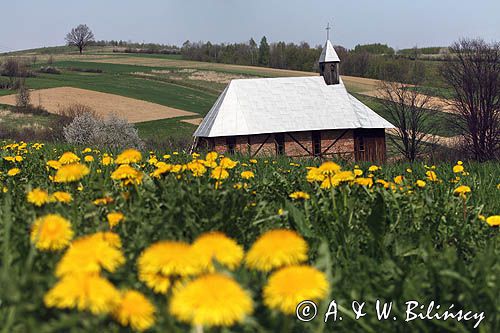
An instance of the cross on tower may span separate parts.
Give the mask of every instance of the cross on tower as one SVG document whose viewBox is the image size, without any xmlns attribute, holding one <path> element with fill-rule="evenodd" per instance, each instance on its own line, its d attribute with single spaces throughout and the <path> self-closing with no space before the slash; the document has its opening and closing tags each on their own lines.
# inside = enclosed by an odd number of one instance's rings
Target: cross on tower
<svg viewBox="0 0 500 333">
<path fill-rule="evenodd" d="M 327 40 L 329 40 L 329 33 L 331 29 L 330 24 L 328 23 L 326 28 L 327 34 Z"/>
</svg>

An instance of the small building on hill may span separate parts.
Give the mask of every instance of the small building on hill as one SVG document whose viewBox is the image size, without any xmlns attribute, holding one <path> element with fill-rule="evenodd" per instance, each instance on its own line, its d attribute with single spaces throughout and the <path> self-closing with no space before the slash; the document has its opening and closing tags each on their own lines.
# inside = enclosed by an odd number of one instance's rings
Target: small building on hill
<svg viewBox="0 0 500 333">
<path fill-rule="evenodd" d="M 340 60 L 331 42 L 327 39 L 319 60 L 320 76 L 273 78 L 239 79 L 231 81 L 217 100 L 194 134 L 196 148 L 213 150 L 222 153 L 240 153 L 252 155 L 285 155 L 294 157 L 313 156 L 325 158 L 335 156 L 343 159 L 359 161 L 384 161 L 386 156 L 385 129 L 395 127 L 347 92 L 339 73 Z"/>
</svg>

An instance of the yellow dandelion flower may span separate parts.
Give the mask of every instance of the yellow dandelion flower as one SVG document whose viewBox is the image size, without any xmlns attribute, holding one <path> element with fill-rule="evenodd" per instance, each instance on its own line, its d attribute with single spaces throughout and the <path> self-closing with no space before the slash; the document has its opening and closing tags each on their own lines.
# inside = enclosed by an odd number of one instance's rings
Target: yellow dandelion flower
<svg viewBox="0 0 500 333">
<path fill-rule="evenodd" d="M 241 178 L 246 179 L 250 179 L 255 177 L 254 173 L 251 171 L 245 171 L 241 172 Z"/>
<path fill-rule="evenodd" d="M 290 194 L 289 197 L 293 199 L 302 199 L 306 200 L 310 199 L 310 195 L 308 193 L 300 191 L 297 191 Z"/>
<path fill-rule="evenodd" d="M 169 277 L 184 277 L 197 274 L 201 272 L 203 268 L 203 261 L 191 247 L 189 244 L 183 242 L 167 241 L 162 241 L 152 245 L 141 254 L 137 262 L 139 274 L 139 279 L 156 292 L 159 293 L 166 293 L 170 284 Z"/>
<path fill-rule="evenodd" d="M 123 326 L 129 326 L 133 329 L 141 332 L 148 329 L 155 324 L 155 320 L 154 315 L 155 311 L 155 307 L 144 295 L 137 291 L 131 290 L 122 292 L 120 299 L 112 314 L 115 319 Z"/>
<path fill-rule="evenodd" d="M 22 171 L 18 168 L 12 168 L 8 170 L 7 175 L 10 177 L 12 177 L 17 175 Z"/>
<path fill-rule="evenodd" d="M 227 267 L 232 270 L 239 266 L 244 256 L 244 249 L 234 241 L 234 240 L 219 232 L 210 232 L 202 235 L 195 240 L 192 246 L 192 250 L 197 253 L 204 262 L 204 266 L 208 268 L 211 271 L 215 270 L 212 260 L 214 259 L 219 263 Z"/>
<path fill-rule="evenodd" d="M 200 177 L 205 174 L 207 169 L 205 167 L 202 162 L 198 161 L 192 161 L 187 164 L 187 169 L 190 170 L 195 177 Z"/>
<path fill-rule="evenodd" d="M 51 168 L 57 170 L 61 167 L 61 163 L 58 161 L 54 160 L 50 160 L 46 162 L 46 165 Z"/>
<path fill-rule="evenodd" d="M 307 254 L 308 248 L 306 241 L 294 231 L 282 229 L 267 231 L 253 244 L 248 253 L 246 259 L 246 265 L 250 268 L 266 272 L 271 271 L 272 269 L 284 266 L 297 264 L 303 262 L 308 258 Z"/>
<path fill-rule="evenodd" d="M 375 172 L 381 169 L 380 168 L 380 167 L 376 165 L 371 165 L 368 169 L 369 172 Z"/>
<path fill-rule="evenodd" d="M 436 173 L 434 171 L 428 170 L 430 171 L 426 171 L 426 178 L 430 181 L 434 182 L 438 181 L 438 179 Z"/>
<path fill-rule="evenodd" d="M 407 168 L 406 171 L 408 173 L 412 173 L 413 172 L 411 168 Z"/>
<path fill-rule="evenodd" d="M 229 177 L 229 173 L 227 170 L 220 166 L 214 168 L 211 173 L 211 178 L 219 180 L 227 179 Z"/>
<path fill-rule="evenodd" d="M 221 159 L 220 163 L 220 167 L 224 168 L 225 169 L 231 169 L 235 167 L 238 163 L 237 161 L 234 161 L 227 157 L 225 157 Z"/>
<path fill-rule="evenodd" d="M 112 272 L 125 263 L 125 258 L 120 250 L 121 242 L 118 235 L 111 233 L 104 233 L 101 232 L 82 237 L 74 241 L 56 266 L 56 276 L 61 277 L 69 274 L 88 273 L 98 273 L 103 269 Z"/>
<path fill-rule="evenodd" d="M 40 207 L 45 204 L 49 202 L 49 196 L 48 192 L 39 188 L 37 188 L 30 191 L 27 195 L 27 201 L 38 207 Z"/>
<path fill-rule="evenodd" d="M 367 178 L 359 177 L 361 178 L 356 178 L 354 181 L 354 183 L 362 186 L 368 187 L 372 187 L 373 185 L 373 179 L 371 178 Z"/>
<path fill-rule="evenodd" d="M 94 157 L 91 155 L 87 155 L 84 157 L 84 161 L 87 162 L 92 162 L 94 161 Z"/>
<path fill-rule="evenodd" d="M 471 188 L 469 186 L 461 185 L 456 188 L 453 193 L 454 193 L 455 196 L 459 196 L 463 198 L 465 198 L 467 193 L 469 193 L 471 192 Z"/>
<path fill-rule="evenodd" d="M 490 217 L 486 218 L 486 222 L 491 226 L 497 227 L 500 226 L 500 215 L 495 215 L 493 216 L 488 216 Z"/>
<path fill-rule="evenodd" d="M 156 165 L 154 164 L 158 163 L 158 159 L 154 156 L 153 156 L 148 159 L 148 163 L 151 165 Z"/>
<path fill-rule="evenodd" d="M 323 162 L 320 166 L 319 169 L 321 173 L 322 174 L 326 176 L 327 175 L 333 175 L 336 173 L 340 172 L 341 168 L 339 165 L 331 161 L 325 161 L 327 162 Z"/>
<path fill-rule="evenodd" d="M 54 178 L 54 182 L 60 183 L 73 182 L 81 180 L 82 178 L 90 173 L 90 171 L 88 167 L 82 164 L 78 163 L 70 164 L 60 166 L 62 167 L 58 169 Z"/>
<path fill-rule="evenodd" d="M 293 266 L 282 268 L 271 275 L 263 290 L 263 296 L 265 305 L 272 309 L 278 310 L 286 314 L 294 314 L 299 303 L 304 300 L 319 300 L 323 299 L 327 296 L 329 287 L 325 274 L 310 266 L 300 265 L 302 266 Z"/>
<path fill-rule="evenodd" d="M 416 182 L 416 186 L 418 186 L 420 188 L 424 188 L 426 186 L 426 182 L 422 180 L 417 180 Z"/>
<path fill-rule="evenodd" d="M 347 182 L 351 181 L 355 179 L 355 176 L 353 172 L 349 171 L 338 171 L 337 173 L 332 176 L 331 175 L 325 176 L 325 177 L 321 185 L 321 188 L 328 189 L 339 185 L 343 182 Z"/>
<path fill-rule="evenodd" d="M 125 164 L 138 163 L 142 160 L 142 156 L 141 152 L 135 149 L 127 149 L 117 156 L 116 160 L 115 161 L 116 164 Z"/>
<path fill-rule="evenodd" d="M 398 184 L 402 184 L 404 180 L 404 176 L 400 175 L 399 175 L 395 177 L 394 177 L 393 181 L 395 182 L 393 183 L 400 185 Z"/>
<path fill-rule="evenodd" d="M 84 154 L 92 152 L 92 149 L 88 147 L 86 148 L 81 152 Z"/>
<path fill-rule="evenodd" d="M 308 182 L 323 181 L 325 178 L 320 168 L 312 167 L 310 168 L 309 169 L 306 178 Z"/>
<path fill-rule="evenodd" d="M 69 221 L 61 216 L 56 214 L 50 214 L 37 219 L 36 219 L 32 226 L 30 237 L 32 242 L 39 249 L 43 251 L 54 251 L 62 249 L 69 245 L 73 236 L 73 231 Z"/>
<path fill-rule="evenodd" d="M 363 175 L 363 171 L 361 169 L 355 168 L 353 171 L 356 177 L 359 177 Z"/>
<path fill-rule="evenodd" d="M 250 158 L 249 163 L 253 164 L 257 164 L 259 162 L 255 159 L 251 159 Z"/>
<path fill-rule="evenodd" d="M 53 202 L 70 203 L 72 200 L 72 196 L 70 193 L 62 191 L 58 191 L 51 194 L 51 195 L 49 199 L 52 203 Z"/>
<path fill-rule="evenodd" d="M 113 198 L 109 197 L 104 197 L 102 198 L 98 198 L 93 201 L 93 204 L 98 206 L 101 205 L 106 205 L 113 202 L 114 200 Z"/>
<path fill-rule="evenodd" d="M 209 162 L 213 162 L 217 160 L 218 156 L 218 153 L 216 152 L 210 152 L 206 154 L 205 160 Z"/>
<path fill-rule="evenodd" d="M 462 165 L 458 165 L 458 164 L 453 167 L 453 172 L 456 173 L 462 173 L 464 171 L 464 167 Z"/>
<path fill-rule="evenodd" d="M 138 185 L 142 183 L 142 181 L 143 175 L 141 171 L 139 171 L 127 164 L 122 164 L 111 174 L 111 178 L 114 180 L 121 180 L 123 185 L 134 185 L 132 184 Z"/>
<path fill-rule="evenodd" d="M 172 315 L 181 321 L 189 323 L 195 326 L 223 326 L 227 327 L 243 321 L 253 310 L 252 301 L 248 294 L 244 291 L 238 283 L 229 277 L 221 274 L 208 274 L 175 289 L 170 303 L 169 310 Z"/>
<path fill-rule="evenodd" d="M 59 158 L 58 162 L 62 165 L 64 165 L 76 163 L 80 161 L 80 159 L 77 155 L 72 152 L 66 152 Z"/>
<path fill-rule="evenodd" d="M 62 309 L 71 309 L 75 308 L 81 311 L 89 311 L 95 314 L 105 314 L 109 313 L 116 308 L 120 299 L 120 292 L 107 280 L 95 274 L 72 274 L 63 277 L 44 296 L 44 302 L 47 307 L 54 307 Z"/>
<path fill-rule="evenodd" d="M 109 224 L 110 228 L 112 228 L 117 225 L 126 218 L 125 217 L 121 212 L 112 212 L 108 214 L 107 215 L 107 220 Z"/>
<path fill-rule="evenodd" d="M 101 160 L 101 164 L 104 166 L 107 166 L 113 164 L 114 162 L 113 158 L 109 156 L 103 156 Z"/>
</svg>

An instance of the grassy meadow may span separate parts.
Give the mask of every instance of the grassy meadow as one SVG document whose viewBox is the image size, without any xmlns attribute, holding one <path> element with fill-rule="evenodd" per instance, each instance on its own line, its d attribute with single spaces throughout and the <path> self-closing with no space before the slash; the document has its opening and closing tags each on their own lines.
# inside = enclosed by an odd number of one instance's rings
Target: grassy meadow
<svg viewBox="0 0 500 333">
<path fill-rule="evenodd" d="M 405 320 L 405 301 L 416 300 L 422 304 L 434 301 L 446 309 L 452 304 L 457 309 L 484 313 L 479 332 L 497 332 L 500 328 L 498 288 L 500 243 L 498 223 L 500 208 L 500 168 L 498 163 L 415 164 L 371 165 L 344 165 L 308 159 L 225 157 L 213 153 L 192 156 L 172 151 L 155 151 L 146 155 L 133 150 L 122 152 L 106 152 L 91 148 L 2 142 L 0 148 L 0 284 L 0 321 L 4 332 L 189 332 L 392 332 L 396 331 L 441 332 L 474 332 L 475 321 Z M 320 315 L 306 324 L 295 319 L 295 305 L 306 298 L 317 303 Z M 394 302 L 392 313 L 398 320 L 377 321 L 373 308 L 377 299 Z M 331 298 L 336 300 L 343 320 L 324 324 L 321 318 Z M 367 302 L 367 316 L 356 321 L 349 305 L 354 300 Z"/>
</svg>

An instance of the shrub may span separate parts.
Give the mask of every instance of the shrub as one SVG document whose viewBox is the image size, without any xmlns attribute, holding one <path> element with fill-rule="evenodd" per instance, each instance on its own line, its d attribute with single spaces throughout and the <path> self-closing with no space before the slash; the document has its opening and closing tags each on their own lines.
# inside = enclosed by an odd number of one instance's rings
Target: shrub
<svg viewBox="0 0 500 333">
<path fill-rule="evenodd" d="M 98 122 L 98 130 L 94 139 L 94 143 L 99 146 L 115 150 L 121 150 L 129 147 L 133 147 L 139 149 L 144 149 L 144 144 L 138 135 L 138 131 L 133 124 L 128 123 L 126 120 L 120 118 L 113 114 L 111 117 L 103 122 Z"/>
<path fill-rule="evenodd" d="M 41 67 L 39 70 L 40 73 L 51 74 L 61 74 L 61 72 L 58 68 L 51 66 L 44 66 L 46 67 Z"/>
<path fill-rule="evenodd" d="M 100 69 L 90 68 L 83 68 L 69 67 L 68 70 L 71 71 L 79 72 L 90 73 L 102 73 L 104 72 Z"/>
<path fill-rule="evenodd" d="M 70 123 L 73 119 L 77 117 L 85 114 L 89 114 L 94 118 L 99 118 L 99 117 L 95 111 L 91 108 L 85 105 L 81 104 L 75 103 L 60 109 L 59 108 L 58 114 L 64 118 L 67 118 L 67 123 Z"/>
<path fill-rule="evenodd" d="M 123 149 L 127 147 L 132 147 L 140 149 L 144 149 L 144 144 L 139 137 L 137 129 L 125 120 L 113 115 L 108 119 L 102 120 L 87 112 L 77 116 L 63 129 L 64 138 L 68 143 L 89 146 L 93 145 L 115 150 Z"/>
<path fill-rule="evenodd" d="M 98 127 L 98 123 L 97 119 L 93 117 L 90 113 L 85 113 L 75 117 L 68 125 L 64 127 L 63 132 L 65 140 L 69 143 L 80 145 L 87 145 L 92 143 L 96 134 Z"/>
</svg>

